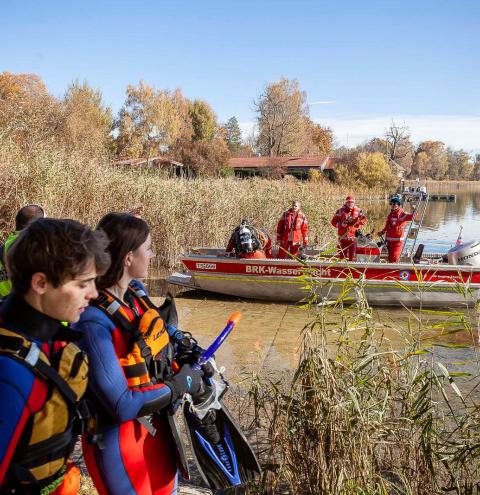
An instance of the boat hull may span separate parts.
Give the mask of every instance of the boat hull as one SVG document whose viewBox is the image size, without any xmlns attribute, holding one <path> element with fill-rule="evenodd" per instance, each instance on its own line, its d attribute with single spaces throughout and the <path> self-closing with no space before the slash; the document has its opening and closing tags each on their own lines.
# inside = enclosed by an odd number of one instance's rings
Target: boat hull
<svg viewBox="0 0 480 495">
<path fill-rule="evenodd" d="M 320 301 L 330 301 L 340 298 L 345 302 L 354 302 L 365 297 L 372 306 L 397 306 L 437 308 L 464 305 L 473 306 L 480 298 L 480 269 L 466 266 L 438 265 L 414 265 L 410 263 L 357 263 L 327 260 L 323 261 L 309 260 L 303 263 L 293 260 L 259 259 L 234 259 L 218 256 L 215 250 L 211 254 L 203 252 L 186 256 L 181 259 L 188 271 L 183 274 L 175 274 L 167 279 L 170 283 L 243 298 L 284 302 L 298 302 L 311 296 Z"/>
</svg>

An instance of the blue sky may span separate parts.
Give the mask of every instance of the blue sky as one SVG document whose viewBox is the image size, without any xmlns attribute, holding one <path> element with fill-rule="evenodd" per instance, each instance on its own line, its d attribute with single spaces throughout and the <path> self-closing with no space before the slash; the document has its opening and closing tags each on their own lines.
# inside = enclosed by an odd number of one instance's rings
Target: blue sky
<svg viewBox="0 0 480 495">
<path fill-rule="evenodd" d="M 223 122 L 234 114 L 247 132 L 254 122 L 253 101 L 268 82 L 284 77 L 297 78 L 312 104 L 309 111 L 314 120 L 332 127 L 339 143 L 352 145 L 382 132 L 392 119 L 410 126 L 414 140 L 441 139 L 451 146 L 473 150 L 480 149 L 480 2 L 476 0 L 359 1 L 285 0 L 188 1 L 176 0 L 57 1 L 1 0 L 0 5 L 0 71 L 39 73 L 53 94 L 61 96 L 70 81 L 79 78 L 102 90 L 106 102 L 116 111 L 122 106 L 126 85 L 143 80 L 159 88 L 181 88 L 187 97 L 206 99 Z"/>
</svg>

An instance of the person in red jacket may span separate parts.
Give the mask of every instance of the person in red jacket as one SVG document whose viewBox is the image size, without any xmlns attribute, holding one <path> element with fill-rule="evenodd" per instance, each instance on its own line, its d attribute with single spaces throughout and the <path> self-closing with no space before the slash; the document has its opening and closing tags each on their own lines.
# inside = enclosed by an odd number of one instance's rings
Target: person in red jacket
<svg viewBox="0 0 480 495">
<path fill-rule="evenodd" d="M 300 202 L 294 201 L 290 209 L 286 210 L 282 215 L 277 225 L 277 243 L 280 247 L 278 257 L 281 258 L 289 258 L 289 253 L 293 255 L 298 255 L 300 246 L 306 247 L 308 243 L 308 222 L 306 216 L 300 209 Z"/>
<path fill-rule="evenodd" d="M 356 247 L 357 243 L 356 238 L 356 233 L 362 226 L 366 224 L 368 220 L 360 208 L 355 205 L 355 198 L 350 194 L 346 199 L 345 204 L 339 209 L 335 213 L 331 221 L 332 225 L 337 228 L 338 234 L 339 248 L 338 257 L 342 259 L 348 258 L 351 261 L 355 259 L 356 253 Z"/>
<path fill-rule="evenodd" d="M 393 196 L 390 201 L 391 210 L 387 217 L 384 228 L 378 233 L 382 235 L 386 234 L 386 238 L 388 250 L 388 259 L 390 263 L 395 263 L 399 261 L 404 241 L 405 241 L 405 226 L 408 222 L 413 220 L 415 215 L 415 210 L 410 214 L 406 213 L 400 206 L 401 202 L 400 198 L 396 196 Z"/>
</svg>

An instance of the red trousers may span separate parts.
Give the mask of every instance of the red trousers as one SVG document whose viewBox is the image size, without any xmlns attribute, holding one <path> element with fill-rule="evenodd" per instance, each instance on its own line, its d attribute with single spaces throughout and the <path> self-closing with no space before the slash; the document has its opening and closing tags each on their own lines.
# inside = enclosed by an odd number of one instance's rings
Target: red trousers
<svg viewBox="0 0 480 495">
<path fill-rule="evenodd" d="M 388 251 L 388 261 L 391 263 L 395 263 L 399 261 L 401 252 L 402 251 L 403 241 L 387 241 Z"/>
<path fill-rule="evenodd" d="M 300 247 L 298 243 L 293 244 L 292 242 L 286 242 L 288 243 L 283 243 L 281 244 L 279 249 L 278 258 L 283 259 L 291 259 L 289 255 L 288 255 L 286 251 L 287 251 L 292 254 L 292 255 L 297 256 L 299 251 L 299 247 Z"/>
<path fill-rule="evenodd" d="M 339 240 L 339 249 L 338 256 L 340 259 L 344 259 L 348 258 L 351 262 L 355 259 L 356 255 L 357 242 L 356 238 L 348 238 Z"/>
</svg>

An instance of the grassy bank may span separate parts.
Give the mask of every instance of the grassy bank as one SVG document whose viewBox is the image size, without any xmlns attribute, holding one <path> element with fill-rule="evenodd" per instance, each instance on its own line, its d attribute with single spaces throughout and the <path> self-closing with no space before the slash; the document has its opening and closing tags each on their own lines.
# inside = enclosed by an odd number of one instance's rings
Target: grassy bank
<svg viewBox="0 0 480 495">
<path fill-rule="evenodd" d="M 181 180 L 165 178 L 160 171 L 122 169 L 53 147 L 43 146 L 36 149 L 34 154 L 27 155 L 11 144 L 0 142 L 0 191 L 2 200 L 0 204 L 0 230 L 3 238 L 13 227 L 14 215 L 19 207 L 30 202 L 41 203 L 52 217 L 69 217 L 94 225 L 103 214 L 112 211 L 128 211 L 141 204 L 145 205 L 145 218 L 151 226 L 157 255 L 156 266 L 170 268 L 178 264 L 178 255 L 194 246 L 225 246 L 232 230 L 242 218 L 248 218 L 273 233 L 280 214 L 294 198 L 300 200 L 311 225 L 311 240 L 322 244 L 335 234 L 329 223 L 335 210 L 343 203 L 344 197 L 352 191 L 335 185 L 328 181 L 318 183 L 291 181 L 216 179 Z M 371 199 L 385 197 L 384 190 L 355 190 L 356 197 L 366 202 Z"/>
</svg>

